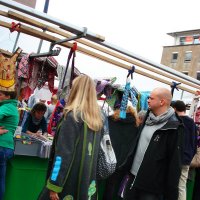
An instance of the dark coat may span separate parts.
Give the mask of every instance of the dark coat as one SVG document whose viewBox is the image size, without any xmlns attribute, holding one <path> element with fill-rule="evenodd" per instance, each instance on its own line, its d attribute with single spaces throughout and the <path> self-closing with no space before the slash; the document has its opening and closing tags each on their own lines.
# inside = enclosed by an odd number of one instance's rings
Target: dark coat
<svg viewBox="0 0 200 200">
<path fill-rule="evenodd" d="M 184 126 L 185 135 L 184 142 L 183 157 L 182 164 L 185 165 L 190 165 L 191 162 L 196 152 L 197 146 L 197 129 L 196 124 L 195 124 L 193 119 L 187 116 L 179 116 L 183 122 Z"/>
<path fill-rule="evenodd" d="M 101 132 L 95 133 L 87 127 L 87 133 L 84 140 L 84 123 L 80 118 L 78 123 L 75 121 L 71 112 L 69 112 L 65 120 L 64 118 L 59 124 L 60 128 L 57 132 L 53 143 L 51 156 L 49 166 L 48 178 L 46 187 L 41 194 L 39 198 L 41 200 L 49 200 L 49 190 L 56 191 L 59 195 L 60 199 L 65 199 L 84 200 L 89 199 L 89 193 L 91 196 L 91 200 L 97 200 L 96 169 L 98 153 L 101 135 Z M 85 143 L 82 141 L 86 141 Z"/>
<path fill-rule="evenodd" d="M 163 200 L 178 200 L 178 185 L 181 172 L 181 164 L 183 145 L 184 134 L 183 125 L 179 118 L 174 114 L 163 127 L 155 131 L 151 139 L 148 147 L 145 153 L 143 160 L 133 183 L 133 187 L 149 192 L 155 193 L 156 194 L 160 194 L 164 196 Z M 137 143 L 133 144 L 133 155 L 135 154 L 137 146 L 142 129 L 144 124 L 139 131 Z"/>
<path fill-rule="evenodd" d="M 138 128 L 136 125 L 136 117 L 131 114 L 132 113 L 127 113 L 126 117 L 127 118 L 123 119 L 114 120 L 112 116 L 111 115 L 108 119 L 109 127 L 109 132 L 113 148 L 116 156 L 117 162 L 117 167 L 115 168 L 122 168 L 126 162 L 128 156 L 131 152 L 133 142 L 136 137 L 138 132 Z"/>
<path fill-rule="evenodd" d="M 106 184 L 104 193 L 103 198 L 105 200 L 120 199 L 117 194 L 122 180 L 128 170 L 126 167 L 128 165 L 126 165 L 128 157 L 131 153 L 132 146 L 133 142 L 136 138 L 138 130 L 138 128 L 136 125 L 136 118 L 133 114 L 129 113 L 127 113 L 125 119 L 120 119 L 114 120 L 112 116 L 111 115 L 108 119 L 109 127 L 109 132 L 111 140 L 112 145 L 116 156 L 117 162 L 116 170 L 114 174 L 113 174 L 106 180 Z"/>
</svg>

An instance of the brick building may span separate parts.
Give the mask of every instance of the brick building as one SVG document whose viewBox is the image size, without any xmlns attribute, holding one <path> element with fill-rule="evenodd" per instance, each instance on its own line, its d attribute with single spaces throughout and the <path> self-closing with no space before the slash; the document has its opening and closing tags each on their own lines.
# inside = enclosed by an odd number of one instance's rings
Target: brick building
<svg viewBox="0 0 200 200">
<path fill-rule="evenodd" d="M 172 46 L 164 46 L 161 60 L 161 64 L 168 66 L 174 69 L 192 77 L 196 78 L 200 81 L 200 29 L 196 29 L 198 30 L 193 30 L 177 32 L 168 33 L 168 35 L 174 37 L 174 45 Z"/>
</svg>

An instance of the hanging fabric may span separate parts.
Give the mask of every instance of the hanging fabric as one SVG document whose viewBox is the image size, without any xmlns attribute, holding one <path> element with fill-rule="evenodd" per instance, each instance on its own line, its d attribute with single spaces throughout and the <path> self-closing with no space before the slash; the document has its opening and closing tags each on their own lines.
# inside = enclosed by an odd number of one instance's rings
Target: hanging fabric
<svg viewBox="0 0 200 200">
<path fill-rule="evenodd" d="M 178 87 L 176 87 L 182 83 L 179 83 L 172 81 L 171 88 L 171 94 L 173 98 L 174 91 L 175 89 L 179 91 Z"/>
<path fill-rule="evenodd" d="M 51 57 L 41 57 L 30 59 L 30 54 L 25 54 L 21 59 L 18 66 L 18 74 L 17 72 L 18 80 L 18 85 L 25 94 L 25 100 L 26 98 L 27 100 L 37 87 L 40 89 L 43 87 L 46 82 L 48 82 L 48 86 L 51 93 L 55 92 L 54 91 L 54 84 L 55 76 L 57 76 L 57 69 L 58 63 L 55 58 Z"/>
<path fill-rule="evenodd" d="M 61 78 L 60 83 L 58 89 L 58 95 L 60 99 L 65 99 L 69 93 L 72 83 L 73 79 L 79 75 L 81 74 L 79 70 L 75 67 L 75 60 L 77 47 L 77 43 L 75 42 L 71 48 L 69 53 L 68 56 L 66 67 L 64 72 L 63 75 L 62 80 Z M 71 60 L 71 72 L 69 72 L 69 66 Z"/>
<path fill-rule="evenodd" d="M 120 118 L 125 119 L 126 117 L 126 112 L 128 101 L 129 93 L 131 88 L 130 85 L 130 81 L 132 78 L 133 80 L 133 74 L 135 70 L 135 66 L 132 66 L 132 69 L 128 71 L 128 73 L 126 83 L 125 90 L 123 95 L 121 104 L 120 109 Z M 131 74 L 131 79 L 129 77 Z"/>
<path fill-rule="evenodd" d="M 15 91 L 15 87 L 16 81 L 15 82 L 16 66 L 16 62 L 18 57 L 22 50 L 21 48 L 18 48 L 13 54 L 10 58 L 5 56 L 1 53 L 0 54 L 0 90 L 5 91 Z"/>
</svg>

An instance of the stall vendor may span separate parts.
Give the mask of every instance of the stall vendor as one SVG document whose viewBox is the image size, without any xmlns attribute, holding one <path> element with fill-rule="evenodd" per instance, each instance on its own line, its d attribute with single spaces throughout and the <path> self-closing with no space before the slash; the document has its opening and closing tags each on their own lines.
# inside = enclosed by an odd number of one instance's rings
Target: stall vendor
<svg viewBox="0 0 200 200">
<path fill-rule="evenodd" d="M 41 135 L 40 131 L 41 129 L 42 133 L 43 135 L 46 131 L 47 133 L 47 123 L 45 119 L 44 115 L 47 109 L 46 105 L 44 103 L 40 102 L 39 102 L 35 104 L 28 115 L 26 120 L 22 128 L 22 132 L 25 133 L 32 135 L 32 134 L 36 134 L 37 136 Z"/>
</svg>

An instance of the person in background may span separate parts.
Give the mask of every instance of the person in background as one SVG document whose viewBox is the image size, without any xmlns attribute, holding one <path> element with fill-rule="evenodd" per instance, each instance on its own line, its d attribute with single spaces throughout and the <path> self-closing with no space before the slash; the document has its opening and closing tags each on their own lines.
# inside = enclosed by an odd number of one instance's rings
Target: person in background
<svg viewBox="0 0 200 200">
<path fill-rule="evenodd" d="M 139 121 L 139 125 L 141 125 L 144 121 L 147 111 L 143 110 L 142 110 L 138 112 L 137 116 Z"/>
<path fill-rule="evenodd" d="M 184 135 L 184 145 L 183 152 L 182 167 L 181 176 L 179 182 L 179 196 L 178 200 L 186 200 L 186 186 L 188 175 L 190 164 L 196 152 L 197 142 L 197 133 L 196 124 L 195 124 L 193 119 L 186 115 L 186 106 L 184 102 L 179 100 L 173 102 L 172 106 L 175 110 L 175 111 L 181 119 L 183 121 L 185 134 Z"/>
<path fill-rule="evenodd" d="M 58 98 L 56 94 L 54 94 L 54 96 L 53 94 L 51 98 L 51 102 L 47 107 L 47 111 L 45 113 L 45 115 L 44 115 L 47 122 L 47 126 L 48 125 L 52 114 L 58 101 Z"/>
<path fill-rule="evenodd" d="M 47 124 L 44 115 L 47 109 L 46 105 L 44 103 L 40 102 L 39 102 L 37 103 L 36 103 L 28 114 L 28 115 L 24 124 L 22 128 L 22 132 L 24 133 L 31 134 L 29 135 L 33 134 L 40 137 L 41 133 L 39 130 L 41 130 L 43 134 L 47 132 Z"/>
<path fill-rule="evenodd" d="M 16 92 L 14 91 L 0 91 L 0 200 L 3 200 L 3 196 L 5 191 L 5 179 L 6 173 L 7 161 L 13 157 L 14 153 L 14 143 L 13 136 L 19 122 L 19 115 L 17 107 L 18 102 L 16 98 Z"/>
<path fill-rule="evenodd" d="M 178 185 L 181 172 L 181 163 L 183 139 L 184 134 L 183 125 L 180 119 L 176 115 L 174 109 L 170 106 L 172 98 L 170 90 L 163 88 L 155 88 L 150 94 L 148 101 L 149 110 L 143 124 L 140 128 L 137 140 L 132 144 L 133 160 L 132 166 L 130 170 L 132 177 L 128 182 L 124 195 L 126 200 L 158 200 L 162 199 L 173 200 L 178 200 Z"/>
<path fill-rule="evenodd" d="M 63 116 L 57 128 L 57 131 L 54 138 L 47 175 L 48 179 L 45 187 L 37 199 L 42 200 L 58 200 L 65 199 L 84 200 L 88 199 L 95 200 L 97 199 L 97 192 L 98 190 L 96 182 L 96 174 L 97 162 L 101 136 L 102 138 L 103 124 L 103 116 L 100 108 L 97 102 L 97 99 L 94 81 L 87 75 L 81 75 L 73 80 L 72 87 L 65 107 Z"/>
</svg>

